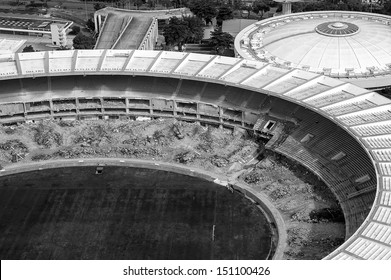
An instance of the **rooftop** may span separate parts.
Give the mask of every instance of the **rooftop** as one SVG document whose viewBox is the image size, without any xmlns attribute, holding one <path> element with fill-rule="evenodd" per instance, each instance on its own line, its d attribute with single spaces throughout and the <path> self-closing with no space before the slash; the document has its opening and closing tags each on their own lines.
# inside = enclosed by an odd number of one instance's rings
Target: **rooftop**
<svg viewBox="0 0 391 280">
<path fill-rule="evenodd" d="M 235 39 L 235 51 L 243 58 L 252 59 L 284 65 L 293 68 L 297 68 L 338 78 L 347 79 L 352 82 L 356 81 L 358 85 L 369 88 L 386 86 L 391 84 L 391 54 L 391 17 L 377 14 L 339 11 L 323 11 L 321 12 L 309 12 L 285 15 L 276 17 L 258 22 L 242 30 Z"/>
<path fill-rule="evenodd" d="M 25 17 L 27 18 L 16 16 L 10 16 L 0 15 L 0 30 L 23 30 L 27 31 L 32 30 L 41 31 L 50 33 L 50 24 L 55 23 L 63 25 L 70 26 L 70 22 L 66 21 L 59 20 L 55 20 L 51 18 L 38 18 L 33 19 L 30 17 Z"/>
<path fill-rule="evenodd" d="M 0 54 L 10 53 L 14 53 L 20 49 L 26 41 L 27 40 L 18 40 L 4 39 L 0 39 Z"/>
</svg>

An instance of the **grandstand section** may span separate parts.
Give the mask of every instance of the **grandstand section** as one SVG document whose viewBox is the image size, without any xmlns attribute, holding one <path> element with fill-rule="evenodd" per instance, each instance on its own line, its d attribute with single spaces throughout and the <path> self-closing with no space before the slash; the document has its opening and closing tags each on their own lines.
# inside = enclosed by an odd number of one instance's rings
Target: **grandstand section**
<svg viewBox="0 0 391 280">
<path fill-rule="evenodd" d="M 342 81 L 301 70 L 274 66 L 265 62 L 205 55 L 167 52 L 116 50 L 85 50 L 1 55 L 0 60 L 0 122 L 6 124 L 51 118 L 60 119 L 104 119 L 142 116 L 153 117 L 168 117 L 228 127 L 237 127 L 253 130 L 267 140 L 266 148 L 287 156 L 305 166 L 319 176 L 330 188 L 338 199 L 344 212 L 346 224 L 346 242 L 325 259 L 391 259 L 391 253 L 391 186 L 391 163 L 390 159 L 391 135 L 389 123 L 391 119 L 391 101 L 373 92 Z"/>
<path fill-rule="evenodd" d="M 302 13 L 286 14 L 257 22 L 243 29 L 235 38 L 235 51 L 237 56 L 244 58 L 262 61 L 291 68 L 301 69 L 344 80 L 365 88 L 383 88 L 391 85 L 391 55 L 389 51 L 391 44 L 390 16 L 370 13 L 343 11 L 312 11 Z"/>
<path fill-rule="evenodd" d="M 95 30 L 94 31 L 99 34 L 95 47 L 95 49 L 128 49 L 149 50 L 153 50 L 157 41 L 158 33 L 158 20 L 166 20 L 173 16 L 179 16 L 191 14 L 189 10 L 185 8 L 174 9 L 170 10 L 135 10 L 137 11 L 106 7 L 106 8 L 96 11 L 94 15 Z"/>
</svg>

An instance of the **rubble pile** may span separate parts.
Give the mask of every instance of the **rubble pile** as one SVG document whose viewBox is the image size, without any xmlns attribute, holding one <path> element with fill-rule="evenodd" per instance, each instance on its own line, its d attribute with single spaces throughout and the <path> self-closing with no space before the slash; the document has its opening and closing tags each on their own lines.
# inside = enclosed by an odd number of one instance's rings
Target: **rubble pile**
<svg viewBox="0 0 391 280">
<path fill-rule="evenodd" d="M 290 190 L 288 186 L 280 186 L 280 187 L 272 191 L 270 195 L 272 199 L 276 200 L 279 199 L 283 198 L 291 194 Z"/>
<path fill-rule="evenodd" d="M 243 177 L 244 181 L 248 184 L 255 184 L 261 181 L 261 175 L 258 171 L 254 170 L 252 170 Z"/>
<path fill-rule="evenodd" d="M 113 129 L 107 125 L 101 124 L 95 124 L 91 126 L 86 130 L 82 130 L 74 139 L 74 144 L 80 144 L 83 146 L 99 146 L 102 142 L 106 142 L 110 143 L 112 139 L 112 133 L 109 132 Z"/>
<path fill-rule="evenodd" d="M 34 140 L 38 145 L 43 146 L 46 148 L 49 148 L 55 145 L 61 146 L 63 143 L 63 135 L 58 132 L 56 132 L 51 124 L 46 122 L 42 122 L 37 125 L 37 126 L 33 127 L 34 132 L 35 130 Z"/>
<path fill-rule="evenodd" d="M 224 167 L 228 165 L 230 161 L 225 157 L 217 155 L 213 155 L 215 156 L 210 157 L 210 159 L 209 159 L 212 164 L 217 167 Z"/>
<path fill-rule="evenodd" d="M 192 162 L 196 159 L 198 155 L 196 153 L 189 151 L 184 151 L 186 152 L 182 152 L 178 153 L 175 157 L 175 160 L 180 163 L 187 164 Z"/>
<path fill-rule="evenodd" d="M 39 161 L 48 160 L 52 158 L 53 157 L 49 154 L 37 154 L 32 156 L 31 155 L 31 160 L 34 161 Z"/>
<path fill-rule="evenodd" d="M 16 162 L 20 160 L 25 158 L 29 151 L 28 147 L 18 139 L 11 139 L 13 140 L 8 140 L 4 143 L 0 143 L 0 158 L 5 161 L 8 162 Z"/>
</svg>

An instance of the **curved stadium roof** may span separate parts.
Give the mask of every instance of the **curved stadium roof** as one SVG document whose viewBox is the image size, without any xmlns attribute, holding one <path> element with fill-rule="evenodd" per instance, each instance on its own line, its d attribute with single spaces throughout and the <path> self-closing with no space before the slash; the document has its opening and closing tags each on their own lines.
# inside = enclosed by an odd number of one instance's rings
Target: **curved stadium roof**
<svg viewBox="0 0 391 280">
<path fill-rule="evenodd" d="M 346 79 L 365 88 L 377 88 L 391 85 L 391 17 L 378 14 L 340 11 L 321 11 L 289 14 L 272 18 L 258 22 L 242 30 L 235 39 L 235 52 L 244 58 L 267 61 L 322 74 L 338 78 Z"/>
<path fill-rule="evenodd" d="M 115 76 L 140 76 L 163 77 L 180 80 L 189 80 L 200 81 L 210 84 L 220 84 L 246 90 L 240 93 L 256 92 L 275 97 L 308 108 L 339 126 L 353 137 L 367 154 L 375 170 L 376 196 L 373 206 L 364 205 L 371 208 L 370 212 L 356 232 L 325 259 L 391 259 L 391 100 L 381 96 L 376 93 L 339 80 L 298 69 L 290 69 L 263 62 L 234 58 L 189 53 L 121 50 L 84 50 L 78 51 L 44 52 L 13 54 L 0 56 L 0 83 L 2 87 L 0 94 L 0 105 L 12 104 L 58 98 L 69 98 L 73 96 L 99 96 L 107 94 L 105 88 L 96 88 L 92 83 L 90 89 L 67 83 L 62 92 L 57 92 L 46 85 L 12 92 L 8 89 L 13 79 L 18 85 L 22 78 L 31 78 L 63 76 L 95 76 L 115 78 Z M 138 93 L 119 91 L 112 94 L 128 94 L 134 97 Z M 1 118 L 13 118 L 12 114 L 1 112 Z M 175 93 L 170 92 L 168 98 L 175 99 Z M 245 98 L 250 101 L 253 94 Z M 188 98 L 195 98 L 190 94 Z"/>
</svg>

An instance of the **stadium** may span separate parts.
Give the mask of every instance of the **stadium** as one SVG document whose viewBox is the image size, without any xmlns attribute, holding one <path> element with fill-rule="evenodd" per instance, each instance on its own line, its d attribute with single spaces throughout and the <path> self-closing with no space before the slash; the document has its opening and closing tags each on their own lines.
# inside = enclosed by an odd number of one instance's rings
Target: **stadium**
<svg viewBox="0 0 391 280">
<path fill-rule="evenodd" d="M 391 46 L 390 35 L 391 16 L 369 13 L 341 11 L 316 11 L 290 14 L 275 17 L 260 21 L 242 30 L 235 39 L 235 51 L 238 56 L 248 59 L 258 60 L 313 72 L 340 79 L 365 88 L 377 89 L 390 86 L 390 69 L 391 57 L 388 50 Z"/>
<path fill-rule="evenodd" d="M 260 61 L 188 53 L 127 50 L 80 50 L 76 51 L 44 52 L 2 55 L 0 65 L 1 92 L 0 99 L 0 120 L 2 124 L 21 123 L 53 118 L 62 119 L 118 118 L 129 116 L 137 116 L 159 118 L 173 118 L 227 127 L 234 127 L 254 131 L 268 139 L 265 148 L 288 157 L 306 167 L 324 181 L 337 198 L 343 210 L 346 226 L 346 241 L 324 259 L 391 259 L 391 166 L 390 159 L 391 101 L 374 92 L 340 80 L 299 69 L 274 65 Z M 279 224 L 279 218 L 270 211 L 276 224 L 281 244 L 284 233 Z M 18 172 L 15 168 L 5 166 L 1 173 Z M 76 165 L 83 165 L 83 161 L 76 161 Z"/>
</svg>

